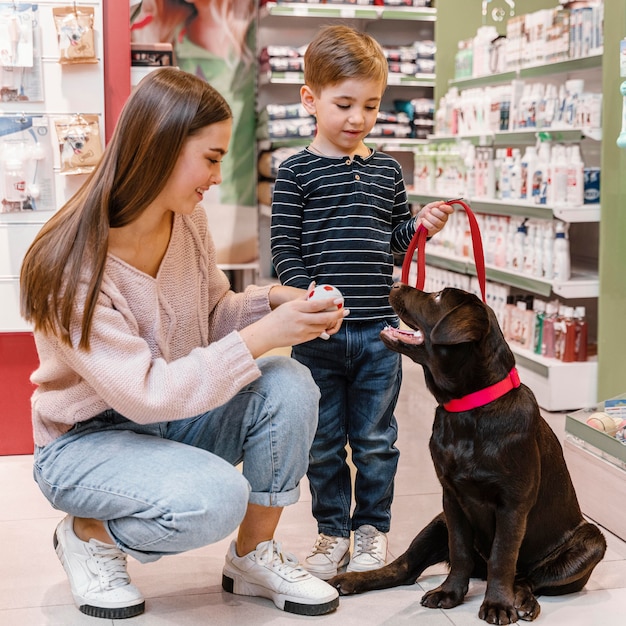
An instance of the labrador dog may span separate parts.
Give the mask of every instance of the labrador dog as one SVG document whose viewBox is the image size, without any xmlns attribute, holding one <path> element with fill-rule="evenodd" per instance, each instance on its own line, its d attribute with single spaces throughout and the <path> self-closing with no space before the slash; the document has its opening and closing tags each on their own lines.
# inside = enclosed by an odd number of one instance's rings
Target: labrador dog
<svg viewBox="0 0 626 626">
<path fill-rule="evenodd" d="M 438 402 L 429 447 L 437 475 L 443 489 L 443 511 L 418 534 L 403 555 L 376 571 L 340 574 L 328 581 L 344 595 L 414 583 L 427 567 L 446 561 L 450 573 L 441 585 L 425 594 L 420 603 L 429 608 L 452 608 L 462 603 L 472 576 L 488 581 L 478 617 L 491 624 L 510 624 L 520 619 L 532 621 L 541 613 L 537 595 L 561 595 L 581 590 L 606 551 L 606 541 L 597 526 L 584 521 L 557 437 L 542 417 L 533 393 L 517 379 L 514 356 L 506 342 L 493 311 L 475 295 L 449 287 L 438 293 L 426 293 L 400 283 L 391 289 L 390 302 L 400 318 L 411 330 L 384 329 L 380 337 L 387 347 L 407 356 L 423 367 L 427 387 Z M 468 408 L 478 391 L 481 406 Z"/>
</svg>

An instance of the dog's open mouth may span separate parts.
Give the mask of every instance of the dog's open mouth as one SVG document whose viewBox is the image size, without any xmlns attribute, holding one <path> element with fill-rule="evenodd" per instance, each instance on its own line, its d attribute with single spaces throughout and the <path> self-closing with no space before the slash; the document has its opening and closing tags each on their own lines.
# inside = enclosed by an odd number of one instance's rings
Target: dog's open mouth
<svg viewBox="0 0 626 626">
<path fill-rule="evenodd" d="M 398 329 L 391 326 L 387 326 L 382 331 L 388 339 L 411 345 L 420 345 L 424 343 L 424 336 L 421 330 L 403 329 Z"/>
</svg>

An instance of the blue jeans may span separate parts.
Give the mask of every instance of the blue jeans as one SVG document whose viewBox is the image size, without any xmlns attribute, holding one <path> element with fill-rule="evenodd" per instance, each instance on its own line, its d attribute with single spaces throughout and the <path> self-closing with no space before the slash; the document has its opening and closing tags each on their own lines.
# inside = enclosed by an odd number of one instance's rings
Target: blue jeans
<svg viewBox="0 0 626 626">
<path fill-rule="evenodd" d="M 136 424 L 111 409 L 76 426 L 46 446 L 35 450 L 34 476 L 43 493 L 53 506 L 75 516 L 102 520 L 119 548 L 142 562 L 154 561 L 164 555 L 178 553 L 216 542 L 231 533 L 243 519 L 249 502 L 265 506 L 283 507 L 299 499 L 299 483 L 307 468 L 309 450 L 317 424 L 319 392 L 307 369 L 287 357 L 267 357 L 258 361 L 262 376 L 244 388 L 226 404 L 199 416 L 183 420 L 145 425 Z M 242 461 L 242 472 L 234 466 Z"/>
<path fill-rule="evenodd" d="M 372 525 L 382 532 L 389 532 L 394 481 L 399 455 L 395 443 L 397 439 L 397 424 L 394 414 L 402 377 L 400 355 L 386 348 L 378 336 L 385 323 L 350 323 L 345 321 L 339 332 L 327 340 L 318 339 L 292 348 L 293 357 L 309 368 L 321 391 L 319 423 L 310 454 L 308 476 L 312 497 L 312 508 L 319 532 L 334 536 L 349 537 L 351 531 L 366 523 Z M 347 463 L 347 443 L 351 450 L 352 460 L 356 469 L 354 511 L 351 516 L 352 496 L 350 469 Z"/>
</svg>

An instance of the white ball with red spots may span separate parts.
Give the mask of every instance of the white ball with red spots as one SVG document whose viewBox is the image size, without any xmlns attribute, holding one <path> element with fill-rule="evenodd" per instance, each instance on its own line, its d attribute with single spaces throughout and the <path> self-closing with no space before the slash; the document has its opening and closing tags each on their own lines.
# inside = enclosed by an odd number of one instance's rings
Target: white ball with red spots
<svg viewBox="0 0 626 626">
<path fill-rule="evenodd" d="M 341 303 L 337 304 L 335 308 L 340 309 L 343 307 L 343 296 L 341 292 L 335 286 L 324 284 L 322 284 L 317 286 L 309 292 L 307 298 L 308 300 L 319 299 L 324 299 L 328 298 L 341 299 Z M 332 308 L 329 310 L 333 310 Z"/>
</svg>

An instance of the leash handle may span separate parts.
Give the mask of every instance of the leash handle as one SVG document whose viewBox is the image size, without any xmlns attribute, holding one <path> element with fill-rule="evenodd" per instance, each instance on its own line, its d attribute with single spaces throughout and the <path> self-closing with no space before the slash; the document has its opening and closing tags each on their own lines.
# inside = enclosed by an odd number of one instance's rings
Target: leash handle
<svg viewBox="0 0 626 626">
<path fill-rule="evenodd" d="M 417 274 L 416 289 L 423 290 L 425 278 L 425 246 L 427 238 L 427 229 L 421 224 L 420 224 L 410 242 L 403 262 L 401 279 L 404 284 L 409 284 L 409 274 L 412 260 L 417 248 Z M 482 296 L 482 300 L 486 303 L 486 277 L 483 246 L 479 226 L 475 216 L 466 202 L 461 199 L 457 199 L 444 202 L 451 207 L 456 204 L 460 205 L 465 211 L 469 221 L 473 248 L 477 274 Z"/>
</svg>

